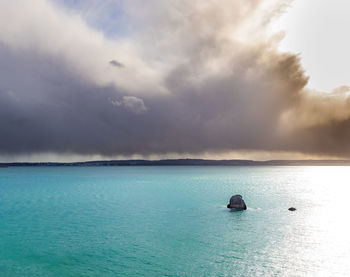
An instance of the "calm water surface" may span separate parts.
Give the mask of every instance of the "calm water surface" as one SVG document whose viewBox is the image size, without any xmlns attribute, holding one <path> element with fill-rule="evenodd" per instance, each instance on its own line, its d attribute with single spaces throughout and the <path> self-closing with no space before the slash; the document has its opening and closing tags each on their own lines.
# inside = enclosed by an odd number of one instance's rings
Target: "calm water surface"
<svg viewBox="0 0 350 277">
<path fill-rule="evenodd" d="M 180 167 L 33 167 L 0 169 L 0 276 L 350 276 L 350 232 L 349 215 L 350 167 Z M 225 208 L 230 196 L 237 193 L 242 194 L 249 208 L 243 212 L 230 212 Z M 293 206 L 298 210 L 292 213 L 286 209 Z"/>
</svg>

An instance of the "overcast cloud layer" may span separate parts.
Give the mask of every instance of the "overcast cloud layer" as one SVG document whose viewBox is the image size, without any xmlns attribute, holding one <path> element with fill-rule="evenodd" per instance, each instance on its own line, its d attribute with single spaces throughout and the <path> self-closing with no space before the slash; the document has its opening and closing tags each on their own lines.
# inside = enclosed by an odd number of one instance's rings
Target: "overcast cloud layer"
<svg viewBox="0 0 350 277">
<path fill-rule="evenodd" d="M 277 47 L 282 35 L 269 36 L 267 30 L 269 23 L 284 11 L 289 1 L 257 0 L 218 1 L 156 0 L 143 1 L 139 0 L 117 1 L 99 1 L 98 10 L 96 1 L 85 1 L 73 7 L 62 1 L 34 0 L 0 0 L 0 154 L 13 155 L 39 153 L 57 153 L 112 156 L 117 155 L 222 152 L 235 150 L 286 151 L 350 157 L 350 108 L 349 87 L 341 86 L 328 94 L 307 90 L 307 80 L 297 54 L 278 52 Z"/>
</svg>

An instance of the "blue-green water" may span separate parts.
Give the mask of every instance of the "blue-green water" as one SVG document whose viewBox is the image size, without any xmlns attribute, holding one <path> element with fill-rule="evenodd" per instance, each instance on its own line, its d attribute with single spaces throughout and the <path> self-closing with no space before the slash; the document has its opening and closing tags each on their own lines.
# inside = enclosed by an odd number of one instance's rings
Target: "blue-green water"
<svg viewBox="0 0 350 277">
<path fill-rule="evenodd" d="M 350 168 L 346 167 L 180 167 L 32 167 L 0 169 L 0 276 L 350 276 L 350 231 L 349 216 Z M 242 194 L 249 208 L 242 212 L 229 212 L 226 206 L 231 194 Z M 298 210 L 292 213 L 286 209 L 293 206 Z"/>
</svg>

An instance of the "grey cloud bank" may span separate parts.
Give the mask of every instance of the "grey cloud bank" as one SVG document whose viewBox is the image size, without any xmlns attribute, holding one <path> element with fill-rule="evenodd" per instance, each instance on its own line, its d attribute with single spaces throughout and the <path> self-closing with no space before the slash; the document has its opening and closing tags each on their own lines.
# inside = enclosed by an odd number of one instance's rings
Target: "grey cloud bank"
<svg viewBox="0 0 350 277">
<path fill-rule="evenodd" d="M 268 1 L 256 0 L 234 1 L 165 1 L 151 0 L 147 5 L 137 0 L 123 2 L 123 11 L 129 20 L 130 32 L 121 38 L 106 38 L 103 33 L 86 24 L 83 16 L 76 12 L 70 12 L 49 1 L 34 0 L 29 4 L 23 0 L 3 0 L 0 4 L 0 154 L 12 155 L 42 153 L 68 153 L 86 155 L 116 155 L 219 152 L 237 150 L 286 151 L 350 157 L 350 104 L 347 86 L 342 86 L 328 94 L 311 91 L 306 87 L 308 79 L 305 75 L 297 55 L 277 51 L 278 36 L 268 36 L 266 29 L 270 21 L 284 10 L 289 1 Z M 110 8 L 114 1 L 106 1 L 106 8 Z"/>
</svg>

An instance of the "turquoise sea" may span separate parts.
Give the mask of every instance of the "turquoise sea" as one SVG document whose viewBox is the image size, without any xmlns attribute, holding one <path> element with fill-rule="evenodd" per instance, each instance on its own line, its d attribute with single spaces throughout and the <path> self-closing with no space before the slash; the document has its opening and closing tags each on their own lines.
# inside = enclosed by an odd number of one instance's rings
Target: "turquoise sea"
<svg viewBox="0 0 350 277">
<path fill-rule="evenodd" d="M 218 167 L 175 166 L 171 167 L 141 167 L 16 167 L 0 169 L 0 276 L 320 276 L 350 276 L 350 220 L 349 213 L 350 167 Z M 229 212 L 226 205 L 232 194 L 242 194 L 249 210 L 241 212 Z M 294 213 L 287 210 L 290 206 L 298 208 Z"/>
</svg>

